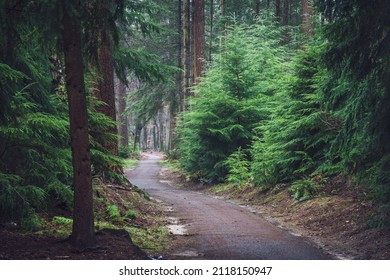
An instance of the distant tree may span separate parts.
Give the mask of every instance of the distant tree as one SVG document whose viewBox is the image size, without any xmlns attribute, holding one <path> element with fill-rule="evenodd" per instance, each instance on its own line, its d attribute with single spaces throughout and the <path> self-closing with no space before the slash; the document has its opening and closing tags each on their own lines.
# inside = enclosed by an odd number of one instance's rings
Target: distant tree
<svg viewBox="0 0 390 280">
<path fill-rule="evenodd" d="M 97 86 L 94 93 L 98 99 L 104 103 L 96 107 L 98 112 L 102 113 L 108 117 L 114 122 L 116 121 L 115 99 L 114 82 L 113 42 L 112 35 L 112 27 L 115 26 L 114 21 L 114 12 L 111 10 L 114 9 L 113 0 L 104 0 L 100 1 L 94 0 L 87 0 L 88 10 L 87 26 L 88 33 L 89 47 L 92 59 L 92 64 L 96 65 L 98 77 L 96 82 Z M 118 142 L 111 138 L 107 137 L 101 140 L 104 142 L 100 144 L 114 155 L 118 155 Z M 114 135 L 118 134 L 117 125 L 111 125 L 108 129 L 107 133 Z"/>
<path fill-rule="evenodd" d="M 282 12 L 281 7 L 281 0 L 275 0 L 275 13 L 276 21 L 280 23 L 281 23 L 282 18 L 281 14 L 282 16 L 281 10 Z"/>
<path fill-rule="evenodd" d="M 302 0 L 302 30 L 303 34 L 308 35 L 312 35 L 313 30 L 312 21 L 313 8 L 312 4 L 312 0 Z"/>
<path fill-rule="evenodd" d="M 185 109 L 188 105 L 188 98 L 190 97 L 191 75 L 191 31 L 190 8 L 190 0 L 182 0 L 182 25 L 183 31 L 182 29 L 183 47 L 183 57 L 182 61 L 183 65 L 183 95 L 184 93 L 183 102 L 183 108 Z"/>
<path fill-rule="evenodd" d="M 128 119 L 125 113 L 126 108 L 127 106 L 126 97 L 126 86 L 123 81 L 118 80 L 118 120 L 119 120 L 118 124 L 119 142 L 118 140 L 120 150 L 125 153 L 128 151 L 129 145 L 128 124 Z"/>
<path fill-rule="evenodd" d="M 194 80 L 195 84 L 197 84 L 205 69 L 205 23 L 204 0 L 194 0 Z"/>
</svg>

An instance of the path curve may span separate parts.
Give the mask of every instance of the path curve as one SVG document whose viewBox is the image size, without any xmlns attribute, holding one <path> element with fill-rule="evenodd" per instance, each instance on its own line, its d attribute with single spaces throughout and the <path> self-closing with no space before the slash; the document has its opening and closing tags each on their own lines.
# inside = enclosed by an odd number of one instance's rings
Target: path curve
<svg viewBox="0 0 390 280">
<path fill-rule="evenodd" d="M 281 259 L 285 260 L 290 259 L 331 259 L 328 255 L 303 238 L 294 236 L 270 223 L 257 214 L 252 213 L 247 209 L 233 203 L 224 201 L 196 191 L 175 188 L 159 178 L 161 154 L 145 154 L 144 158 L 135 169 L 126 172 L 126 176 L 132 183 L 148 193 L 153 197 L 162 201 L 167 205 L 171 206 L 179 220 L 186 223 L 188 234 L 187 238 L 192 239 L 191 248 L 177 248 L 177 253 L 180 257 L 180 250 L 184 250 L 183 255 L 191 256 L 195 259 L 268 259 L 276 260 Z"/>
</svg>

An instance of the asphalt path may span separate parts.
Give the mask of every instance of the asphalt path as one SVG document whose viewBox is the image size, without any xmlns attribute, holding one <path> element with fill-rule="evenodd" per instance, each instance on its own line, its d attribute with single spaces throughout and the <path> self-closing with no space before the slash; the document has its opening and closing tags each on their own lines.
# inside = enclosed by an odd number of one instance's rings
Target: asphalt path
<svg viewBox="0 0 390 280">
<path fill-rule="evenodd" d="M 301 260 L 313 260 L 330 259 L 329 255 L 304 238 L 295 236 L 265 220 L 261 215 L 252 213 L 249 209 L 211 196 L 200 192 L 178 188 L 162 180 L 159 175 L 161 167 L 158 162 L 162 159 L 160 154 L 145 154 L 144 158 L 135 169 L 125 172 L 131 182 L 157 199 L 170 206 L 178 220 L 185 224 L 186 232 L 186 237 L 191 239 L 191 247 L 177 248 L 178 257 L 182 253 L 187 260 L 191 255 L 195 259 L 247 259 L 290 260 L 294 259 Z"/>
</svg>

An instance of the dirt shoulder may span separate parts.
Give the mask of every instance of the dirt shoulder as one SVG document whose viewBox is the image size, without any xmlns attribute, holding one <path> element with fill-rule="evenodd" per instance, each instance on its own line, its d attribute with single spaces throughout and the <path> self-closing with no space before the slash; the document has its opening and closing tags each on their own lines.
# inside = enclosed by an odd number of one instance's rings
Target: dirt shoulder
<svg viewBox="0 0 390 280">
<path fill-rule="evenodd" d="M 38 231 L 31 233 L 21 233 L 17 228 L 17 224 L 0 224 L 0 259 L 19 260 L 53 260 L 73 259 L 80 260 L 84 259 L 99 260 L 126 260 L 149 259 L 153 256 L 169 248 L 171 237 L 166 227 L 167 223 L 165 210 L 163 206 L 149 199 L 147 194 L 132 185 L 109 185 L 94 181 L 95 213 L 95 226 L 98 248 L 80 251 L 71 246 L 65 241 L 71 232 L 71 211 L 67 209 L 55 209 L 49 213 L 39 213 L 43 221 L 43 227 Z"/>
<path fill-rule="evenodd" d="M 161 174 L 163 178 L 174 182 L 177 186 L 199 190 L 223 199 L 228 200 L 248 208 L 254 213 L 258 214 L 274 224 L 290 232 L 294 235 L 308 238 L 335 258 L 340 259 L 390 259 L 390 228 L 370 228 L 366 225 L 370 219 L 378 210 L 371 202 L 359 196 L 358 189 L 348 185 L 346 178 L 335 178 L 330 181 L 332 191 L 325 190 L 317 197 L 305 201 L 299 202 L 292 198 L 291 193 L 284 188 L 274 192 L 262 192 L 258 189 L 248 187 L 240 189 L 229 185 L 207 186 L 188 181 L 176 170 L 164 167 Z"/>
</svg>

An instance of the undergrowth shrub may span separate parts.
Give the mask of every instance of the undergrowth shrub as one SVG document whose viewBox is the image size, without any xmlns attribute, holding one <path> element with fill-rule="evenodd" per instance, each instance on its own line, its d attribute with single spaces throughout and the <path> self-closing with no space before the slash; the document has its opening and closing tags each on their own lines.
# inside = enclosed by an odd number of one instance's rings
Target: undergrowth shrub
<svg viewBox="0 0 390 280">
<path fill-rule="evenodd" d="M 252 177 L 252 173 L 250 169 L 250 162 L 248 161 L 246 152 L 239 148 L 236 152 L 232 153 L 225 162 L 228 169 L 227 182 L 231 183 L 239 187 L 240 187 L 249 182 Z"/>
<path fill-rule="evenodd" d="M 310 178 L 304 178 L 306 179 L 301 179 L 293 182 L 289 188 L 289 189 L 292 193 L 294 199 L 301 201 L 307 200 L 318 194 L 322 188 L 321 186 Z"/>
</svg>

